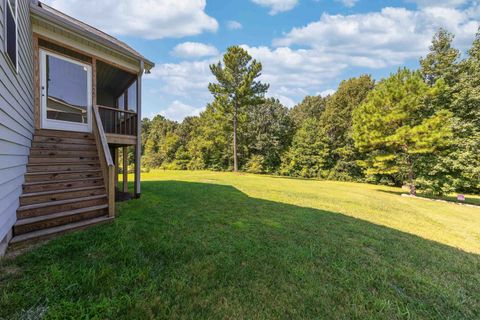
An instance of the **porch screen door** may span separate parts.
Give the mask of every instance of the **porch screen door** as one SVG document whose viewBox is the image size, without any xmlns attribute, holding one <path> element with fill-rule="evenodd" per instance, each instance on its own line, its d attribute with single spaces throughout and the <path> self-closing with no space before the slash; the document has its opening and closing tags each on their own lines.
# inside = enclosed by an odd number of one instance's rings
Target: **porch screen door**
<svg viewBox="0 0 480 320">
<path fill-rule="evenodd" d="M 40 53 L 41 66 L 40 70 L 41 74 L 41 124 L 42 128 L 69 131 L 91 132 L 92 87 L 92 77 L 90 65 L 43 50 Z"/>
</svg>

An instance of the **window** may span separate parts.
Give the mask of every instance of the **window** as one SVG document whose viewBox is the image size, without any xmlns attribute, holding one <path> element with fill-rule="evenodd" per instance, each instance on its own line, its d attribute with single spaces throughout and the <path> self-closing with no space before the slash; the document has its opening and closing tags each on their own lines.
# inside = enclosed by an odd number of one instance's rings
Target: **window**
<svg viewBox="0 0 480 320">
<path fill-rule="evenodd" d="M 132 85 L 127 89 L 127 110 L 135 112 L 137 111 L 137 81 L 134 81 Z"/>
<path fill-rule="evenodd" d="M 117 100 L 117 108 L 123 110 L 125 105 L 125 96 L 123 93 Z"/>
<path fill-rule="evenodd" d="M 16 71 L 17 69 L 18 61 L 17 35 L 18 37 L 17 24 L 17 0 L 6 0 L 5 27 L 6 31 L 5 44 L 6 54 L 9 58 L 13 65 Z"/>
<path fill-rule="evenodd" d="M 50 120 L 55 120 L 72 122 L 86 124 L 88 123 L 89 87 L 88 81 L 89 75 L 89 71 L 85 66 L 72 62 L 65 58 L 60 58 L 46 53 L 46 103 L 46 118 Z"/>
</svg>

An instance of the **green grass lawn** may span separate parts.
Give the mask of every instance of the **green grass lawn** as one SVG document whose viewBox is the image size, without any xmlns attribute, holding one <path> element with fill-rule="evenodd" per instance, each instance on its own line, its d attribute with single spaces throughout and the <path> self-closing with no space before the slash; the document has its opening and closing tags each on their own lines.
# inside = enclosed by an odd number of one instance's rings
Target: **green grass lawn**
<svg viewBox="0 0 480 320">
<path fill-rule="evenodd" d="M 45 314 L 45 319 L 139 319 L 162 318 L 205 319 L 277 319 L 281 318 L 328 319 L 480 319 L 480 209 L 450 204 L 401 197 L 397 188 L 361 184 L 317 181 L 230 173 L 154 171 L 143 175 L 142 198 L 118 204 L 119 217 L 114 223 L 63 236 L 14 259 L 0 261 L 0 318 L 14 318 L 26 313 Z"/>
</svg>

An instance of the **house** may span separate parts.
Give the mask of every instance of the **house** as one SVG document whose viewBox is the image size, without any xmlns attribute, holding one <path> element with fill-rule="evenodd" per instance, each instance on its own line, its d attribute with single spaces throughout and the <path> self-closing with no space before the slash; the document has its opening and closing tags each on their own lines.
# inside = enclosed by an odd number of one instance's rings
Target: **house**
<svg viewBox="0 0 480 320">
<path fill-rule="evenodd" d="M 126 44 L 105 33 L 35 0 L 0 0 L 0 256 L 8 245 L 19 245 L 112 220 L 115 216 L 115 201 L 119 168 L 127 172 L 128 158 L 135 159 L 135 179 L 133 193 L 137 198 L 140 194 L 141 119 L 141 100 L 142 74 L 150 72 L 154 64 Z M 121 191 L 128 192 L 127 175 L 123 174 Z M 123 160 L 119 164 L 120 154 Z"/>
</svg>

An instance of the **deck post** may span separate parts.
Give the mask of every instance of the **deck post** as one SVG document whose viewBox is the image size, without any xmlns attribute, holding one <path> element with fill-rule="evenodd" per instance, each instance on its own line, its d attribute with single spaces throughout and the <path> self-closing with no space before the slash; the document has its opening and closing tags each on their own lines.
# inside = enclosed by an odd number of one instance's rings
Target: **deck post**
<svg viewBox="0 0 480 320">
<path fill-rule="evenodd" d="M 114 147 L 114 156 L 115 170 L 114 181 L 115 189 L 119 188 L 118 187 L 118 183 L 119 169 L 120 168 L 119 161 L 119 149 L 118 147 Z"/>
<path fill-rule="evenodd" d="M 145 62 L 141 61 L 140 66 L 140 71 L 137 77 L 137 126 L 136 131 L 137 139 L 135 147 L 135 177 L 134 194 L 136 198 L 140 198 L 141 188 L 140 186 L 141 182 L 141 148 L 142 150 L 141 141 L 141 123 L 142 125 L 141 116 L 141 111 L 142 101 L 141 97 L 142 89 L 142 77 L 144 70 L 144 63 Z"/>
<path fill-rule="evenodd" d="M 128 146 L 124 146 L 123 149 L 123 166 L 122 164 L 123 170 L 123 192 L 127 193 L 128 191 Z"/>
</svg>

